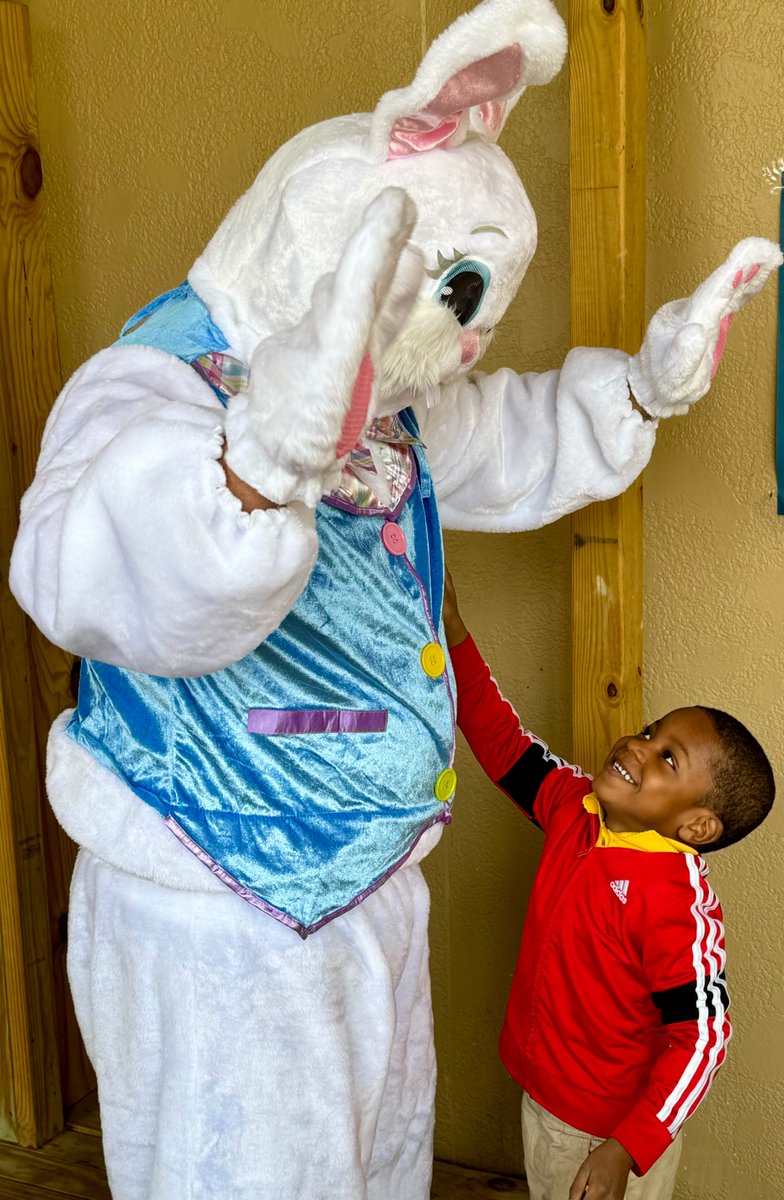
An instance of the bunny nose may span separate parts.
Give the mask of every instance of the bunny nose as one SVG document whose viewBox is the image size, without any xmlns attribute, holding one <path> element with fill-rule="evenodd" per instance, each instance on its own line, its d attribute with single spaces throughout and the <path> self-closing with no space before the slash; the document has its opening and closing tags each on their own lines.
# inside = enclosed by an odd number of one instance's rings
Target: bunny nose
<svg viewBox="0 0 784 1200">
<path fill-rule="evenodd" d="M 469 331 L 460 335 L 461 353 L 461 365 L 465 365 L 471 363 L 478 357 L 480 346 L 478 334 L 473 331 Z"/>
</svg>

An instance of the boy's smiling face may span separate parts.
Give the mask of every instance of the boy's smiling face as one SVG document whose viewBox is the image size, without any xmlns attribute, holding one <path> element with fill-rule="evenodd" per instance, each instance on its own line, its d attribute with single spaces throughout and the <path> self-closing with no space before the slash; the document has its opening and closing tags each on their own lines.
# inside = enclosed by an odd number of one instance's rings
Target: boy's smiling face
<svg viewBox="0 0 784 1200">
<path fill-rule="evenodd" d="M 664 836 L 684 841 L 691 845 L 708 845 L 722 835 L 721 819 L 703 804 L 711 789 L 713 764 L 722 753 L 721 743 L 712 719 L 702 708 L 692 707 L 673 711 L 638 734 L 622 737 L 613 747 L 602 769 L 594 778 L 594 791 L 605 812 L 607 828 L 615 832 L 637 832 L 655 830 Z"/>
</svg>

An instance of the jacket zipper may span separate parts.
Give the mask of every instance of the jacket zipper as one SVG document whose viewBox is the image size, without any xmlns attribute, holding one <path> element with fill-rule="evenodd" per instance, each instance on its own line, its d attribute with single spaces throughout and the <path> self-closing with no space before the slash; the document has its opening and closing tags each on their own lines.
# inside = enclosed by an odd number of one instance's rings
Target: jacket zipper
<svg viewBox="0 0 784 1200">
<path fill-rule="evenodd" d="M 522 1054 L 522 1065 L 525 1066 L 528 1056 L 529 1046 L 534 1027 L 533 1016 L 535 1009 L 535 999 L 538 994 L 543 967 L 544 953 L 550 940 L 556 918 L 569 892 L 574 886 L 580 870 L 585 866 L 589 855 L 595 848 L 595 841 L 586 848 L 576 854 L 577 868 L 572 872 L 571 881 L 562 891 L 560 898 L 553 908 L 543 937 L 540 943 L 539 959 L 531 991 L 530 1010 L 530 1015 L 525 1045 Z M 596 823 L 596 819 L 592 814 L 591 819 L 592 826 Z"/>
</svg>

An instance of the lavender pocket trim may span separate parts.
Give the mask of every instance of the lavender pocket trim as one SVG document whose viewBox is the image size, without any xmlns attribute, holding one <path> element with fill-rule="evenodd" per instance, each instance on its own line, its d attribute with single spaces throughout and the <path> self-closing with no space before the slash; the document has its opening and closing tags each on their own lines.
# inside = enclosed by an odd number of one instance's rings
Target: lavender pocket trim
<svg viewBox="0 0 784 1200">
<path fill-rule="evenodd" d="M 248 709 L 247 729 L 250 733 L 268 735 L 314 734 L 329 733 L 367 733 L 382 732 L 386 731 L 388 714 L 387 710 L 308 709 L 292 710 L 261 708 Z"/>
</svg>

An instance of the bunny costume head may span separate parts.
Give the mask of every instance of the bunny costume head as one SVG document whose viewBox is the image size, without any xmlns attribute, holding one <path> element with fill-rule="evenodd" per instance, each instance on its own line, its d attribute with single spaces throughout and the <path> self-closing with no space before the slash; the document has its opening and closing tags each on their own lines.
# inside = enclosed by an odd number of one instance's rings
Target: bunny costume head
<svg viewBox="0 0 784 1200">
<path fill-rule="evenodd" d="M 496 143 L 508 115 L 528 85 L 548 82 L 560 70 L 566 51 L 566 28 L 549 0 L 486 0 L 459 19 L 432 44 L 410 86 L 383 95 L 373 113 L 340 117 L 306 129 L 278 150 L 230 212 L 190 272 L 189 281 L 208 306 L 237 354 L 246 360 L 260 339 L 297 323 L 308 308 L 316 280 L 334 269 L 343 248 L 371 200 L 390 185 L 405 189 L 419 213 L 411 239 L 425 256 L 421 290 L 405 328 L 384 357 L 380 401 L 388 412 L 404 406 L 403 392 L 426 390 L 475 365 L 517 290 L 536 247 L 536 218 L 515 168 Z"/>
</svg>

